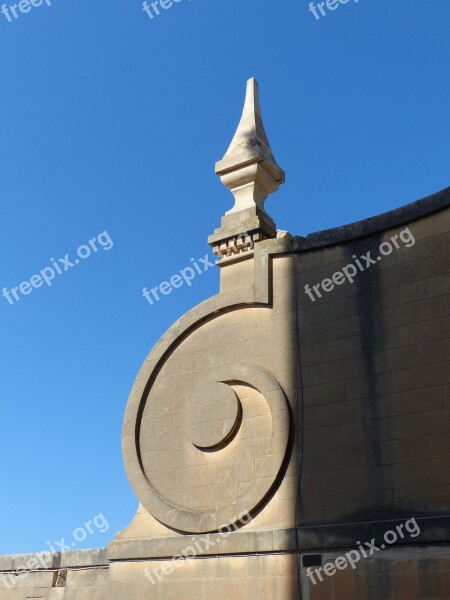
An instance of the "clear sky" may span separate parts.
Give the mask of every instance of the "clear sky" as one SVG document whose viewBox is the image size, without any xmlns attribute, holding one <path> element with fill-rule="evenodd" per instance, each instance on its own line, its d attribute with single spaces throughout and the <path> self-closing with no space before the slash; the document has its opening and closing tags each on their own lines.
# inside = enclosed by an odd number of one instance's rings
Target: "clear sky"
<svg viewBox="0 0 450 600">
<path fill-rule="evenodd" d="M 450 0 L 352 0 L 318 19 L 308 10 L 309 0 L 182 0 L 152 19 L 143 10 L 141 0 L 49 0 L 14 18 L 8 1 L 0 19 L 1 84 L 0 107 L 1 147 L 0 287 L 10 290 L 26 281 L 18 301 L 0 295 L 1 357 L 1 439 L 0 554 L 45 550 L 48 542 L 73 539 L 72 533 L 101 512 L 111 527 L 106 533 L 88 534 L 76 547 L 103 546 L 134 517 L 137 502 L 124 474 L 121 452 L 121 425 L 128 394 L 137 370 L 158 338 L 181 314 L 218 291 L 218 270 L 215 266 L 152 305 L 142 297 L 142 288 L 156 286 L 210 251 L 205 241 L 233 200 L 214 173 L 214 162 L 223 156 L 240 117 L 247 77 L 259 79 L 263 117 L 275 157 L 286 172 L 286 185 L 265 204 L 279 228 L 300 235 L 358 220 L 409 203 L 450 185 L 450 67 Z M 50 266 L 53 258 L 60 270 L 49 285 L 33 276 Z M 80 254 L 92 253 L 70 268 L 79 247 L 87 244 Z M 96 237 L 96 253 L 88 243 Z"/>
</svg>

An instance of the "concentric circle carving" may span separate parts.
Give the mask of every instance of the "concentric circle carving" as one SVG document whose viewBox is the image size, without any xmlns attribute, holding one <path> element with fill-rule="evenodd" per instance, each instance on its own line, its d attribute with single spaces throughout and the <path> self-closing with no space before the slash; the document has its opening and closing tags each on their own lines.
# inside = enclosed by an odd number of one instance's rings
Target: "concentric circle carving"
<svg viewBox="0 0 450 600">
<path fill-rule="evenodd" d="M 261 367 L 241 363 L 214 367 L 189 380 L 191 385 L 181 386 L 182 377 L 157 376 L 147 387 L 138 404 L 136 415 L 128 414 L 127 418 L 135 418 L 135 426 L 131 449 L 124 453 L 127 474 L 140 501 L 153 516 L 166 526 L 185 533 L 211 532 L 238 522 L 241 513 L 254 513 L 276 491 L 290 445 L 290 411 L 285 395 L 274 377 Z"/>
</svg>

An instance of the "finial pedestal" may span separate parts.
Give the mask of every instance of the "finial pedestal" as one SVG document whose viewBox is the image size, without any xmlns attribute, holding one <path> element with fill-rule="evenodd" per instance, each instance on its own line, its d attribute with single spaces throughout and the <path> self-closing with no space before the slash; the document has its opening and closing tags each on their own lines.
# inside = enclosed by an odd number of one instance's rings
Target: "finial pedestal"
<svg viewBox="0 0 450 600">
<path fill-rule="evenodd" d="M 253 250 L 254 243 L 264 239 L 276 237 L 276 225 L 265 210 L 264 203 L 268 195 L 278 190 L 279 185 L 285 182 L 285 174 L 275 161 L 264 129 L 259 102 L 258 85 L 255 79 L 250 79 L 247 83 L 246 97 L 241 120 L 231 143 L 223 159 L 216 163 L 216 171 L 222 182 L 233 194 L 235 201 L 233 208 L 226 212 L 221 221 L 221 226 L 207 240 L 222 263 L 240 259 Z"/>
</svg>

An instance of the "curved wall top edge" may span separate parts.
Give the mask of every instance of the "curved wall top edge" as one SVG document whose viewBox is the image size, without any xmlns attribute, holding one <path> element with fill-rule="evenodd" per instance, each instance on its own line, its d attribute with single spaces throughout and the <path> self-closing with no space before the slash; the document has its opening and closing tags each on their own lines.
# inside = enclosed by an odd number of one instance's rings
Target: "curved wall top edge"
<svg viewBox="0 0 450 600">
<path fill-rule="evenodd" d="M 450 206 L 450 186 L 436 193 L 422 199 L 385 213 L 349 224 L 312 233 L 305 237 L 299 236 L 294 237 L 294 250 L 298 252 L 346 242 L 350 240 L 367 236 L 382 231 L 390 229 L 426 216 Z"/>
</svg>

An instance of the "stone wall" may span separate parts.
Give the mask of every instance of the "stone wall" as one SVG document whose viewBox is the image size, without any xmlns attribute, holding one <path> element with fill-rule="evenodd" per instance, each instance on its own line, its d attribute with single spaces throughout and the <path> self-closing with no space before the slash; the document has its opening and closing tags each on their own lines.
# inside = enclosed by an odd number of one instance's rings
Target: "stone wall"
<svg viewBox="0 0 450 600">
<path fill-rule="evenodd" d="M 442 515 L 450 515 L 450 226 L 450 209 L 446 209 L 368 236 L 298 253 L 296 259 L 299 277 L 301 364 L 304 392 L 304 450 L 300 522 L 304 525 L 358 523 L 423 517 L 430 528 L 440 530 Z M 408 248 L 398 239 L 400 247 L 355 276 L 354 283 L 345 282 L 313 302 L 304 291 L 304 285 L 322 281 L 371 250 L 371 257 L 379 255 L 378 247 L 407 227 L 416 241 Z M 443 542 L 448 538 L 445 527 L 441 532 Z"/>
<path fill-rule="evenodd" d="M 51 566 L 10 581 L 27 557 L 5 557 L 0 560 L 0 600 L 38 598 L 73 600 L 213 599 L 222 596 L 240 600 L 295 600 L 301 588 L 303 600 L 393 599 L 440 600 L 450 597 L 448 552 L 445 546 L 450 540 L 450 342 L 450 189 L 433 197 L 373 219 L 302 238 L 267 239 L 221 265 L 221 292 L 184 315 L 161 339 L 149 355 L 133 386 L 124 420 L 123 449 L 127 473 L 140 505 L 133 522 L 117 534 L 106 550 L 53 556 Z M 368 254 L 376 261 L 356 270 L 353 283 L 336 274 Z M 320 283 L 312 299 L 305 289 Z M 361 556 L 352 569 L 351 559 L 357 550 Z"/>
</svg>

